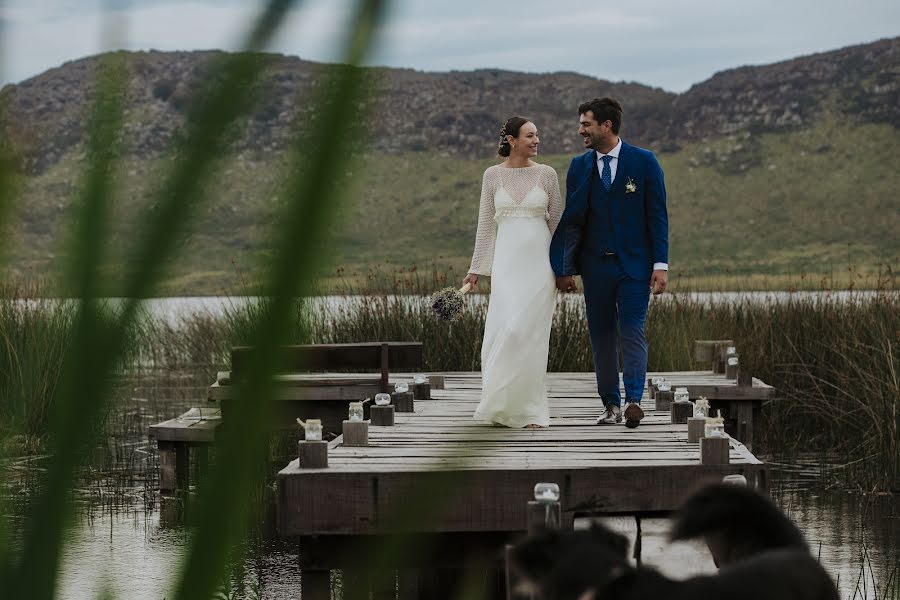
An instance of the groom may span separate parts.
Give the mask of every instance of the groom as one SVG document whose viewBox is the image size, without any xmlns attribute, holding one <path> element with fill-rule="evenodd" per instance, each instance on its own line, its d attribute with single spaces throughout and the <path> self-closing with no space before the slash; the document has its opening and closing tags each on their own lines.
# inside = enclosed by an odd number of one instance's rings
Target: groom
<svg viewBox="0 0 900 600">
<path fill-rule="evenodd" d="M 659 294 L 666 290 L 668 270 L 668 223 L 663 173 L 652 152 L 624 143 L 619 136 L 622 114 L 621 104 L 610 98 L 599 98 L 579 106 L 580 125 L 579 130 L 589 151 L 573 159 L 567 172 L 565 212 L 550 245 L 550 258 L 559 290 L 566 292 L 575 290 L 574 275 L 581 275 L 599 395 L 604 407 L 597 424 L 621 423 L 623 415 L 626 427 L 637 427 L 644 414 L 640 406 L 647 369 L 647 345 L 644 328 L 650 293 Z M 619 390 L 618 339 L 620 335 L 623 356 L 624 410 Z"/>
</svg>

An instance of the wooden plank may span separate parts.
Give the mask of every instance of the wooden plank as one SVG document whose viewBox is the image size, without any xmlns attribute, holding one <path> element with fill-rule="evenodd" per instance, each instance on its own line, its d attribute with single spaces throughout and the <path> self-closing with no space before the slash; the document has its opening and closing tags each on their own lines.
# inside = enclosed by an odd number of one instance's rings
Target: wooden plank
<svg viewBox="0 0 900 600">
<path fill-rule="evenodd" d="M 281 536 L 341 534 L 371 534 L 400 532 L 400 520 L 390 519 L 390 515 L 420 509 L 409 506 L 409 499 L 419 497 L 422 489 L 433 489 L 435 501 L 445 500 L 433 519 L 418 524 L 418 530 L 430 532 L 495 531 L 520 531 L 524 528 L 526 502 L 532 495 L 534 484 L 540 481 L 560 482 L 564 512 L 585 513 L 624 513 L 670 511 L 679 505 L 687 491 L 702 481 L 720 481 L 725 474 L 746 473 L 753 477 L 760 467 L 755 465 L 685 466 L 680 469 L 665 465 L 646 466 L 638 469 L 616 466 L 597 468 L 562 468 L 461 471 L 438 473 L 433 471 L 415 472 L 344 473 L 330 469 L 327 473 L 303 473 L 302 477 L 293 476 L 297 465 L 293 463 L 278 474 L 278 529 Z"/>
<path fill-rule="evenodd" d="M 437 517 L 422 527 L 425 533 L 519 532 L 524 526 L 524 510 L 536 481 L 555 481 L 563 488 L 564 514 L 665 512 L 678 507 L 684 492 L 702 480 L 720 480 L 725 474 L 742 473 L 751 481 L 765 480 L 767 467 L 740 442 L 730 439 L 729 465 L 699 465 L 699 446 L 687 443 L 687 425 L 670 423 L 668 414 L 648 414 L 638 429 L 593 424 L 599 409 L 592 373 L 547 375 L 552 427 L 537 429 L 509 429 L 475 421 L 471 418 L 481 394 L 481 378 L 479 373 L 445 373 L 445 390 L 433 390 L 437 402 L 417 402 L 414 413 L 397 413 L 394 427 L 370 428 L 369 447 L 344 447 L 338 439 L 330 444 L 329 469 L 322 471 L 303 470 L 294 462 L 278 474 L 278 524 L 281 535 L 366 535 L 399 533 L 403 528 L 389 517 L 394 510 L 409 514 L 411 500 L 428 488 L 447 504 L 437 509 Z M 692 381 L 689 374 L 678 374 L 684 386 L 696 388 L 699 381 L 722 386 L 725 378 L 699 370 Z"/>
<path fill-rule="evenodd" d="M 372 397 L 380 391 L 380 381 L 376 378 L 372 384 L 364 385 L 353 384 L 347 385 L 297 386 L 291 385 L 283 386 L 279 385 L 272 390 L 271 400 L 278 401 L 298 401 L 305 400 L 350 402 Z M 233 385 L 221 386 L 216 383 L 209 386 L 207 398 L 210 401 L 232 400 L 238 398 L 240 393 L 240 386 Z"/>
<path fill-rule="evenodd" d="M 382 342 L 369 343 L 302 345 L 285 346 L 280 349 L 276 357 L 276 371 L 288 372 L 305 371 L 326 371 L 332 369 L 381 369 Z M 423 364 L 422 342 L 386 342 L 389 346 L 388 360 L 391 367 L 418 368 Z M 232 349 L 231 354 L 232 377 L 239 377 L 247 371 L 254 350 L 252 347 L 240 346 Z"/>
<path fill-rule="evenodd" d="M 148 428 L 148 435 L 159 441 L 165 441 L 199 443 L 210 443 L 214 441 L 215 433 L 221 424 L 221 410 L 216 408 L 193 408 L 175 419 L 152 425 Z"/>
</svg>

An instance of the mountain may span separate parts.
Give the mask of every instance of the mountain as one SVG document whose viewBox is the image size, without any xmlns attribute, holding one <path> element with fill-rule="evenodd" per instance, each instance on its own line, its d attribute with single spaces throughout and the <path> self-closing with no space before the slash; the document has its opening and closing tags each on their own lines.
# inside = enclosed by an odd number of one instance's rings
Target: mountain
<svg viewBox="0 0 900 600">
<path fill-rule="evenodd" d="M 760 66 L 725 70 L 679 95 L 637 83 L 611 82 L 572 73 L 527 74 L 492 69 L 430 73 L 404 69 L 370 68 L 363 70 L 374 93 L 341 126 L 362 127 L 367 151 L 347 173 L 354 200 L 342 210 L 331 263 L 362 271 L 384 259 L 409 264 L 437 257 L 461 269 L 470 250 L 480 171 L 493 160 L 497 129 L 506 117 L 522 113 L 539 124 L 544 158 L 564 175 L 567 156 L 581 151 L 581 142 L 575 132 L 579 102 L 606 94 L 620 99 L 625 108 L 623 138 L 656 151 L 666 171 L 670 197 L 673 251 L 681 251 L 677 261 L 691 274 L 744 273 L 753 277 L 803 272 L 844 259 L 871 272 L 896 258 L 900 175 L 896 166 L 900 120 L 900 37 Z M 274 187 L 284 149 L 316 119 L 315 98 L 329 71 L 338 67 L 277 55 L 257 55 L 267 65 L 253 111 L 239 123 L 209 213 L 200 217 L 190 256 L 174 265 L 166 290 L 182 293 L 203 293 L 226 288 L 242 278 L 229 263 L 251 265 L 270 250 L 265 231 L 280 204 Z M 59 234 L 67 224 L 83 158 L 84 137 L 100 56 L 73 61 L 0 91 L 0 132 L 16 150 L 24 182 L 9 255 L 13 272 L 24 276 L 47 275 L 57 255 Z M 195 94 L 220 52 L 149 52 L 122 53 L 129 71 L 125 130 L 126 150 L 118 184 L 124 193 L 117 207 L 115 239 L 124 247 L 132 237 L 167 161 L 167 151 L 183 126 Z M 424 223 L 431 229 L 427 248 L 415 239 Z M 730 218 L 745 213 L 749 226 L 736 227 Z M 817 220 L 827 215 L 839 215 L 838 223 Z M 703 229 L 704 239 L 684 240 Z M 746 244 L 736 243 L 734 235 L 748 237 Z"/>
</svg>

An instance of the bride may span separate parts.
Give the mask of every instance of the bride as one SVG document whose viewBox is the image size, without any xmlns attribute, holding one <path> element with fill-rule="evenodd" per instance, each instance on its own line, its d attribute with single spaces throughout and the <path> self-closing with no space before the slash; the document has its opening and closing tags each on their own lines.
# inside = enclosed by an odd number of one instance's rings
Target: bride
<svg viewBox="0 0 900 600">
<path fill-rule="evenodd" d="M 535 163 L 531 158 L 537 155 L 539 140 L 536 126 L 525 118 L 512 117 L 501 127 L 498 154 L 506 159 L 500 164 L 489 167 L 484 173 L 474 254 L 469 272 L 463 282 L 476 286 L 479 276 L 491 276 L 491 291 L 481 354 L 483 385 L 482 397 L 473 418 L 511 427 L 545 427 L 549 425 L 549 409 L 545 385 L 551 324 L 557 297 L 554 274 L 549 261 L 549 245 L 563 210 L 557 174 L 552 167 Z"/>
</svg>

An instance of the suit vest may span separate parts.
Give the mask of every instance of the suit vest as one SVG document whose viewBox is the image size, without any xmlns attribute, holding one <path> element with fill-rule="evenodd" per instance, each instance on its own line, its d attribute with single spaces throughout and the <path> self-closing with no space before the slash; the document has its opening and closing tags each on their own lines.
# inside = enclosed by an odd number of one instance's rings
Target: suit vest
<svg viewBox="0 0 900 600">
<path fill-rule="evenodd" d="M 592 172 L 588 215 L 585 227 L 584 250 L 593 255 L 602 255 L 608 252 L 618 253 L 612 225 L 612 194 L 604 188 L 596 161 L 594 161 Z"/>
</svg>

